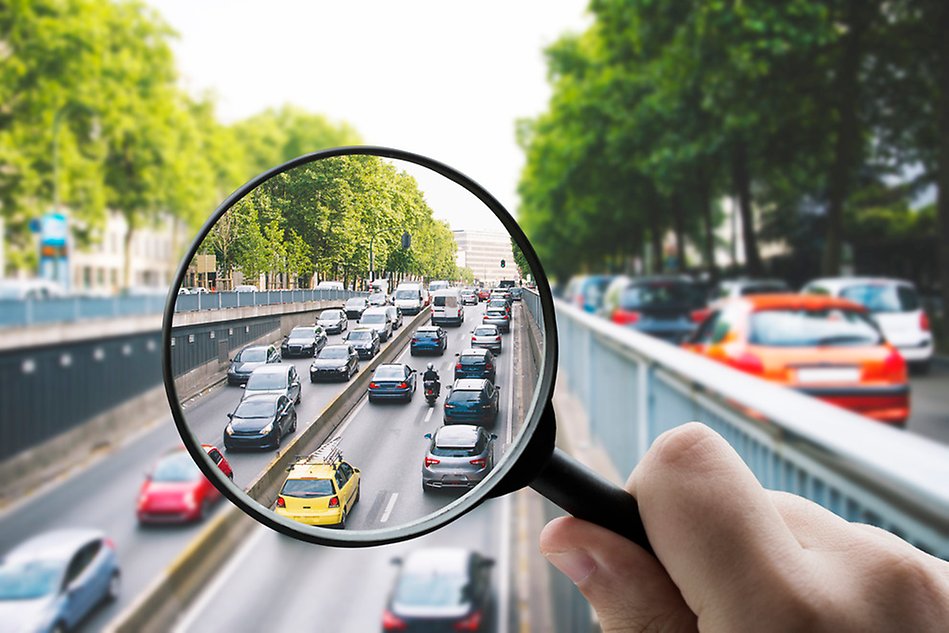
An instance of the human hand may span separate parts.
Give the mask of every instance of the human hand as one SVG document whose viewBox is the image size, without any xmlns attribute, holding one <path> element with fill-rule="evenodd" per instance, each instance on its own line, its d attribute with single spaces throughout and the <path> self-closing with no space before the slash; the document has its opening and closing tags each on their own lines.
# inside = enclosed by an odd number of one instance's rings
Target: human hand
<svg viewBox="0 0 949 633">
<path fill-rule="evenodd" d="M 949 563 L 923 553 L 892 534 L 868 525 L 850 523 L 802 497 L 764 489 L 740 458 L 722 438 L 703 425 L 691 422 L 661 435 L 631 474 L 626 487 L 636 498 L 656 559 L 628 540 L 604 528 L 570 517 L 553 519 L 541 533 L 540 548 L 549 561 L 570 577 L 594 608 L 604 633 L 643 631 L 913 631 L 946 630 L 949 622 Z"/>
</svg>

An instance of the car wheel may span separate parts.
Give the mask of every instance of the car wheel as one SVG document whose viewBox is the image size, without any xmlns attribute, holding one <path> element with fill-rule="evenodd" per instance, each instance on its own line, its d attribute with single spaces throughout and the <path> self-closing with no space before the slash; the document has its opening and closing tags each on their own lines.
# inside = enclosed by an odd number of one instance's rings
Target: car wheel
<svg viewBox="0 0 949 633">
<path fill-rule="evenodd" d="M 278 427 L 276 437 L 274 443 L 274 449 L 275 451 L 279 451 L 281 445 L 282 435 L 280 431 Z"/>
<path fill-rule="evenodd" d="M 414 349 L 410 349 L 410 355 L 414 357 L 415 356 L 417 356 L 417 354 L 415 350 Z"/>
<path fill-rule="evenodd" d="M 121 588 L 121 580 L 119 571 L 114 571 L 111 577 L 107 588 L 106 599 L 107 601 L 112 602 L 116 601 L 119 597 Z"/>
<path fill-rule="evenodd" d="M 311 384 L 317 382 L 316 378 L 312 375 L 311 374 L 310 379 Z"/>
<path fill-rule="evenodd" d="M 295 400 L 295 405 L 299 405 L 301 403 L 302 393 L 302 389 L 300 393 L 299 392 Z"/>
<path fill-rule="evenodd" d="M 338 525 L 339 529 L 345 530 L 347 521 L 348 513 L 344 512 L 342 515 L 340 522 Z"/>
<path fill-rule="evenodd" d="M 925 375 L 929 373 L 931 368 L 931 358 L 924 361 L 916 362 L 909 363 L 909 369 L 911 374 L 920 375 Z"/>
<path fill-rule="evenodd" d="M 291 424 L 288 431 L 290 433 L 294 433 L 297 429 L 297 417 L 295 413 Z"/>
</svg>

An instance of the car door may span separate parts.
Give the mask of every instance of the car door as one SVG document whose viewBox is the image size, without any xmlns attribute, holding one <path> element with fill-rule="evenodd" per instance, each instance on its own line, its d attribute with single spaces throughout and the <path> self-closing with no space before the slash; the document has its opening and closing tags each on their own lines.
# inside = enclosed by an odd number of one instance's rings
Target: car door
<svg viewBox="0 0 949 633">
<path fill-rule="evenodd" d="M 301 386 L 298 374 L 294 366 L 289 366 L 288 376 L 289 384 L 288 395 L 290 399 L 295 401 L 300 397 L 301 391 Z"/>
<path fill-rule="evenodd" d="M 282 436 L 286 433 L 289 427 L 291 412 L 291 400 L 284 396 L 280 396 L 277 401 L 276 406 L 276 422 L 279 435 Z"/>
<path fill-rule="evenodd" d="M 347 462 L 341 462 L 339 467 L 336 472 L 336 480 L 339 491 L 340 501 L 345 513 L 350 512 L 354 502 L 355 492 L 355 481 L 353 469 Z"/>
<path fill-rule="evenodd" d="M 267 363 L 275 363 L 280 362 L 280 358 L 279 354 L 277 350 L 274 346 L 269 346 L 267 352 Z"/>
<path fill-rule="evenodd" d="M 488 394 L 489 398 L 489 402 L 493 402 L 493 410 L 495 415 L 497 415 L 499 408 L 499 389 L 497 389 L 493 383 L 489 381 L 486 383 L 486 387 Z"/>
<path fill-rule="evenodd" d="M 73 627 L 85 616 L 104 594 L 104 583 L 100 572 L 93 563 L 102 546 L 101 542 L 97 539 L 80 547 L 73 556 L 69 563 L 63 582 L 63 590 L 66 598 L 65 617 L 69 628 Z"/>
<path fill-rule="evenodd" d="M 410 384 L 410 390 L 414 391 L 416 387 L 416 382 L 417 374 L 416 370 L 411 368 L 412 367 L 405 366 L 406 376 L 406 382 Z"/>
</svg>

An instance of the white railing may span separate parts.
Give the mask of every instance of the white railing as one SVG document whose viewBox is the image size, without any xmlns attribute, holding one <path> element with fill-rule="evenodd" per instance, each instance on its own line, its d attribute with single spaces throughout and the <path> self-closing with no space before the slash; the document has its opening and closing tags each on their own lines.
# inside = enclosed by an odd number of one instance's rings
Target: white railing
<svg viewBox="0 0 949 633">
<path fill-rule="evenodd" d="M 558 381 L 582 402 L 594 438 L 603 446 L 620 472 L 629 473 L 658 434 L 685 422 L 697 419 L 715 429 L 728 440 L 766 487 L 791 492 L 811 499 L 848 520 L 874 524 L 937 556 L 949 559 L 949 447 L 862 417 L 786 388 L 762 380 L 591 315 L 558 300 L 556 310 L 560 354 Z M 529 309 L 537 309 L 539 302 L 525 301 Z"/>
</svg>

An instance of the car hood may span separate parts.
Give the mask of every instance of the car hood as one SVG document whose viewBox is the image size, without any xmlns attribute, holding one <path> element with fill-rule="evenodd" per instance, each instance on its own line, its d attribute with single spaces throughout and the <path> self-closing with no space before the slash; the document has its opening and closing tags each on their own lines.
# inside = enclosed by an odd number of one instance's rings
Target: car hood
<svg viewBox="0 0 949 633">
<path fill-rule="evenodd" d="M 232 363 L 232 370 L 236 373 L 251 373 L 255 369 L 266 364 L 266 363 L 262 361 L 260 362 L 242 362 Z"/>
<path fill-rule="evenodd" d="M 372 346 L 372 339 L 367 339 L 365 340 L 349 340 L 348 342 L 356 348 L 367 348 Z"/>
<path fill-rule="evenodd" d="M 274 421 L 273 417 L 263 418 L 238 418 L 236 417 L 231 419 L 231 428 L 236 431 L 245 432 L 256 432 Z"/>
<path fill-rule="evenodd" d="M 187 494 L 196 491 L 198 487 L 198 481 L 176 482 L 157 482 L 151 481 L 145 483 L 142 488 L 141 495 L 150 503 L 158 502 L 179 501 Z"/>
<path fill-rule="evenodd" d="M 33 631 L 49 623 L 39 619 L 45 611 L 49 613 L 49 620 L 52 620 L 53 611 L 52 607 L 55 600 L 55 596 L 45 596 L 31 600 L 0 601 L 0 633 L 21 633 L 25 631 Z"/>
<path fill-rule="evenodd" d="M 336 368 L 345 366 L 348 359 L 344 358 L 337 359 L 333 358 L 322 359 L 318 358 L 312 362 L 311 367 L 324 369 L 329 368 Z"/>
<path fill-rule="evenodd" d="M 322 327 L 335 326 L 341 323 L 343 319 L 318 319 L 316 323 Z"/>
</svg>

